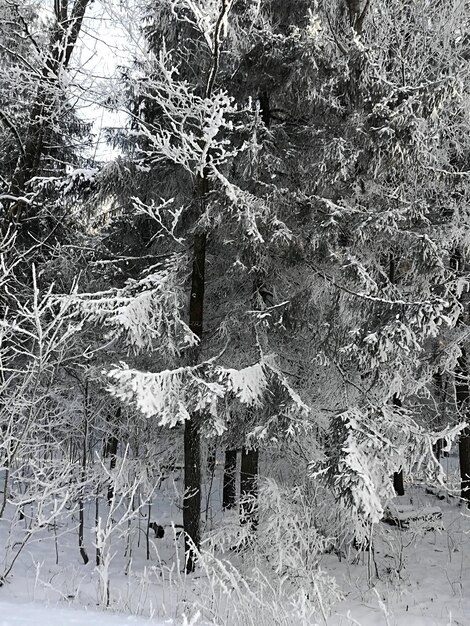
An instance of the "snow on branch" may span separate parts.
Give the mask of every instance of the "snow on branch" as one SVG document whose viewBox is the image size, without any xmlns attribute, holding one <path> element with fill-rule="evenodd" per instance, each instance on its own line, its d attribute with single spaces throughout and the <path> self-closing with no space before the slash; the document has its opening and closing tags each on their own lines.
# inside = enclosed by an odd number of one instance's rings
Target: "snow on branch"
<svg viewBox="0 0 470 626">
<path fill-rule="evenodd" d="M 164 49 L 160 53 L 152 73 L 156 78 L 148 84 L 146 96 L 155 102 L 162 111 L 162 118 L 166 121 L 164 126 L 154 125 L 144 121 L 140 122 L 140 133 L 147 139 L 149 146 L 142 152 L 154 161 L 169 160 L 181 166 L 193 175 L 202 175 L 208 163 L 217 168 L 221 167 L 229 159 L 237 155 L 244 147 L 235 147 L 226 136 L 235 129 L 234 118 L 245 111 L 238 107 L 233 98 L 223 91 L 214 92 L 210 97 L 201 97 L 196 94 L 192 86 L 186 81 L 178 80 L 178 68 L 172 64 L 171 54 Z"/>
<path fill-rule="evenodd" d="M 270 242 L 279 244 L 286 243 L 293 239 L 293 234 L 286 224 L 277 218 L 273 209 L 266 198 L 256 196 L 231 182 L 216 168 L 212 166 L 211 171 L 212 177 L 221 184 L 227 198 L 229 210 L 239 224 L 243 235 L 253 245 L 265 245 L 265 236 L 260 232 L 260 225 L 270 236 Z"/>
<path fill-rule="evenodd" d="M 241 403 L 249 405 L 261 404 L 261 398 L 266 390 L 268 381 L 264 373 L 263 363 L 253 365 L 238 371 L 214 365 L 212 360 L 195 366 L 190 366 L 153 373 L 129 369 L 123 362 L 119 368 L 112 369 L 108 374 L 114 381 L 109 390 L 115 397 L 125 402 L 134 402 L 142 413 L 147 417 L 158 417 L 160 425 L 172 427 L 189 419 L 196 413 L 208 415 L 216 432 L 221 435 L 226 427 L 225 423 L 227 418 L 225 398 L 231 392 Z"/>
<path fill-rule="evenodd" d="M 185 207 L 183 206 L 178 207 L 173 210 L 169 207 L 174 203 L 174 198 L 167 200 L 162 199 L 161 203 L 157 206 L 153 200 L 149 205 L 143 203 L 138 197 L 133 197 L 132 200 L 137 213 L 146 215 L 155 221 L 160 228 L 159 232 L 153 236 L 149 243 L 151 243 L 157 238 L 166 235 L 170 236 L 176 243 L 181 244 L 185 241 L 183 238 L 179 238 L 175 235 L 175 231 Z M 170 223 L 167 225 L 168 220 Z"/>
<path fill-rule="evenodd" d="M 221 0 L 171 0 L 171 7 L 173 15 L 180 21 L 186 21 L 202 34 L 211 52 L 214 53 L 214 49 L 217 44 L 217 30 L 219 21 L 222 18 L 223 23 L 221 24 L 224 38 L 227 34 L 228 24 L 228 16 L 233 0 L 225 0 L 222 7 L 222 15 L 221 12 Z"/>
<path fill-rule="evenodd" d="M 360 329 L 351 332 L 354 342 L 343 348 L 343 352 L 355 357 L 361 365 L 370 368 L 377 368 L 383 363 L 400 360 L 407 359 L 417 364 L 427 339 L 437 337 L 443 327 L 453 327 L 457 319 L 454 305 L 443 299 L 436 297 L 432 300 L 420 303 L 410 303 L 406 307 L 397 302 L 386 320 L 378 327 L 372 331 L 364 331 Z"/>
<path fill-rule="evenodd" d="M 132 403 L 147 417 L 157 417 L 161 426 L 173 427 L 190 419 L 195 413 L 208 417 L 213 428 L 220 436 L 226 428 L 226 422 L 229 417 L 227 400 L 237 401 L 246 406 L 260 408 L 266 404 L 266 394 L 272 390 L 274 385 L 282 385 L 291 404 L 295 404 L 298 409 L 308 410 L 299 397 L 291 388 L 269 359 L 265 358 L 259 362 L 238 370 L 217 365 L 214 359 L 192 366 L 187 366 L 155 373 L 138 371 L 128 368 L 124 362 L 107 373 L 113 381 L 109 387 L 110 393 L 123 402 Z"/>
<path fill-rule="evenodd" d="M 147 417 L 158 417 L 160 425 L 172 427 L 189 419 L 191 410 L 188 406 L 188 380 L 193 374 L 193 368 L 180 368 L 173 370 L 167 370 L 157 373 L 142 372 L 134 369 L 130 369 L 123 362 L 119 368 L 112 369 L 107 375 L 115 381 L 108 389 L 115 397 L 124 402 L 134 402 L 142 413 Z"/>
<path fill-rule="evenodd" d="M 402 470 L 407 474 L 433 479 L 442 483 L 444 476 L 443 470 L 433 453 L 433 445 L 440 439 L 452 442 L 464 428 L 465 424 L 449 427 L 439 432 L 430 432 L 419 426 L 413 418 L 411 412 L 403 408 L 388 404 L 381 407 L 371 407 L 367 409 L 353 407 L 335 416 L 332 422 L 330 456 L 327 461 L 312 466 L 312 474 L 332 489 L 336 496 L 352 509 L 360 527 L 364 528 L 381 520 L 386 504 L 395 494 L 392 478 L 394 473 Z"/>
<path fill-rule="evenodd" d="M 181 317 L 181 311 L 186 301 L 183 286 L 182 268 L 186 267 L 186 256 L 176 253 L 166 263 L 157 265 L 150 269 L 146 276 L 139 280 L 129 280 L 123 288 L 96 293 L 78 294 L 74 296 L 79 314 L 96 323 L 103 323 L 110 328 L 107 338 L 122 336 L 128 345 L 136 351 L 163 349 L 172 355 L 178 355 L 183 349 L 196 345 L 198 340 Z"/>
<path fill-rule="evenodd" d="M 219 368 L 218 372 L 228 391 L 231 391 L 238 398 L 240 402 L 249 406 L 262 406 L 262 399 L 268 385 L 268 380 L 265 362 L 260 362 L 240 370 L 232 369 Z"/>
</svg>

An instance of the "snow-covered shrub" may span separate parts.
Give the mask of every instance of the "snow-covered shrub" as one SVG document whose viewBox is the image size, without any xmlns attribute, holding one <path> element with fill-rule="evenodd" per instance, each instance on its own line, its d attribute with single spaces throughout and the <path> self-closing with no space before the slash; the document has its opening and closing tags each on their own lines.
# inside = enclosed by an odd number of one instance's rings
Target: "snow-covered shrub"
<svg viewBox="0 0 470 626">
<path fill-rule="evenodd" d="M 249 512 L 248 518 L 241 520 L 241 526 L 236 515 L 227 515 L 223 525 L 210 533 L 204 544 L 212 547 L 203 554 L 202 566 L 205 567 L 205 560 L 210 553 L 216 563 L 223 553 L 227 561 L 226 567 L 231 571 L 235 563 L 240 572 L 240 579 L 251 585 L 253 575 L 260 580 L 264 579 L 269 590 L 279 585 L 284 589 L 284 597 L 292 599 L 296 592 L 303 595 L 319 614 L 327 614 L 330 607 L 341 595 L 333 578 L 321 570 L 321 556 L 335 548 L 341 540 L 333 534 L 327 535 L 328 531 L 345 534 L 346 530 L 337 519 L 327 519 L 326 508 L 332 511 L 331 500 L 324 506 L 324 493 L 320 494 L 312 485 L 281 485 L 272 478 L 260 479 L 258 500 L 246 495 L 243 501 L 242 511 Z"/>
<path fill-rule="evenodd" d="M 394 497 L 393 474 L 402 470 L 416 480 L 420 478 L 442 483 L 444 476 L 442 467 L 434 455 L 433 446 L 440 438 L 451 442 L 464 428 L 463 424 L 447 428 L 440 432 L 430 432 L 419 426 L 409 410 L 390 405 L 365 409 L 354 407 L 338 415 L 332 420 L 329 458 L 325 461 L 313 464 L 311 468 L 312 477 L 318 480 L 333 492 L 344 508 L 350 512 L 354 527 L 354 539 L 362 543 L 368 540 L 371 527 L 382 519 L 385 505 Z"/>
<path fill-rule="evenodd" d="M 201 620 L 211 618 L 211 623 L 228 626 L 310 626 L 322 623 L 326 618 L 329 604 L 333 596 L 327 585 L 334 582 L 320 571 L 311 576 L 311 588 L 307 589 L 301 585 L 292 583 L 287 577 L 279 575 L 259 566 L 247 570 L 230 562 L 214 556 L 212 551 L 200 551 L 199 563 L 207 577 L 207 595 L 201 594 L 199 601 L 195 603 L 193 609 L 201 611 Z"/>
</svg>

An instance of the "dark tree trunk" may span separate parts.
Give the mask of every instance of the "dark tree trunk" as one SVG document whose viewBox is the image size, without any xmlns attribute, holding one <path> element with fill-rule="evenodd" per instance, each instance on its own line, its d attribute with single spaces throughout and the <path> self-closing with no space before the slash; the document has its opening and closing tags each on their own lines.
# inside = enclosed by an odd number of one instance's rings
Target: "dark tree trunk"
<svg viewBox="0 0 470 626">
<path fill-rule="evenodd" d="M 234 507 L 236 503 L 236 476 L 237 454 L 237 450 L 227 450 L 225 454 L 223 489 L 223 509 L 230 509 Z"/>
<path fill-rule="evenodd" d="M 459 442 L 459 457 L 461 481 L 461 498 L 466 501 L 467 507 L 470 508 L 470 428 L 467 427 L 460 435 Z"/>
<path fill-rule="evenodd" d="M 461 418 L 467 421 L 469 417 L 470 399 L 469 374 L 466 351 L 462 347 L 462 353 L 458 360 L 455 376 L 456 381 L 455 384 L 456 402 Z M 461 482 L 461 497 L 470 509 L 470 429 L 467 427 L 461 432 L 459 440 L 459 458 Z"/>
<path fill-rule="evenodd" d="M 114 470 L 116 466 L 117 454 L 118 444 L 118 440 L 116 436 L 112 435 L 109 440 L 109 448 L 110 460 L 109 467 L 110 471 Z M 114 496 L 114 488 L 111 479 L 108 485 L 107 496 L 108 504 L 111 505 L 112 500 Z"/>
<path fill-rule="evenodd" d="M 400 472 L 395 472 L 393 476 L 393 482 L 395 491 L 398 496 L 403 496 L 405 492 L 404 490 L 403 475 L 403 470 L 398 471 Z M 393 400 L 393 404 L 398 407 L 402 406 L 401 400 L 394 394 Z"/>
<path fill-rule="evenodd" d="M 248 449 L 243 447 L 241 453 L 240 485 L 241 508 L 240 513 L 242 523 L 250 522 L 252 530 L 256 530 L 258 523 L 258 519 L 256 510 L 258 497 L 258 486 L 257 482 L 258 476 L 259 453 L 258 449 Z M 259 92 L 258 97 L 260 105 L 260 112 L 261 118 L 265 126 L 269 129 L 271 121 L 270 93 L 265 89 Z M 267 300 L 270 295 L 269 289 L 265 287 L 263 277 L 259 276 L 254 280 L 254 289 L 253 300 L 256 301 L 256 296 L 261 296 L 264 304 L 268 306 Z M 250 502 L 243 500 L 248 497 Z"/>
<path fill-rule="evenodd" d="M 445 393 L 443 377 L 441 371 L 436 371 L 433 376 L 437 405 L 439 408 L 439 415 L 437 421 L 437 427 L 440 427 L 445 424 L 444 414 L 445 410 Z M 436 441 L 433 447 L 433 451 L 437 460 L 440 461 L 442 455 L 442 451 L 445 443 L 442 439 Z"/>
<path fill-rule="evenodd" d="M 191 573 L 195 570 L 196 552 L 200 545 L 201 474 L 200 435 L 200 415 L 195 414 L 185 423 L 184 436 L 184 450 L 185 460 L 183 522 L 185 533 L 186 572 Z M 199 344 L 192 354 L 192 362 L 196 363 L 200 350 L 203 332 L 203 324 L 205 277 L 206 233 L 199 233 L 194 236 L 193 259 L 191 286 L 189 320 L 189 326 L 193 333 L 199 337 Z M 198 182 L 198 194 L 201 205 L 200 213 L 202 213 L 206 195 L 208 191 L 208 181 L 206 177 L 202 177 Z"/>
<path fill-rule="evenodd" d="M 262 90 L 259 94 L 260 112 L 261 118 L 266 127 L 269 128 L 271 121 L 271 114 L 270 105 L 269 94 L 266 90 Z"/>
<path fill-rule="evenodd" d="M 84 506 L 85 484 L 87 460 L 88 438 L 88 429 L 89 425 L 88 421 L 89 417 L 88 412 L 88 383 L 85 386 L 84 413 L 84 429 L 82 445 L 81 472 L 80 470 L 81 483 L 79 499 L 79 520 L 78 535 L 79 551 L 85 566 L 89 560 L 85 547 L 84 538 Z"/>
<path fill-rule="evenodd" d="M 99 522 L 99 515 L 100 511 L 99 510 L 100 486 L 98 485 L 97 491 L 95 497 L 95 531 L 97 535 L 97 531 Z M 101 564 L 101 550 L 98 546 L 98 541 L 96 541 L 95 556 L 95 563 L 98 568 Z M 98 539 L 98 537 L 95 538 Z"/>
<path fill-rule="evenodd" d="M 259 452 L 257 449 L 249 449 L 243 448 L 241 455 L 240 489 L 241 501 L 241 517 L 242 523 L 250 523 L 252 530 L 256 530 L 258 523 L 258 517 L 255 509 L 258 495 L 258 482 L 257 484 L 258 474 Z M 243 501 L 248 495 L 249 501 Z"/>
<path fill-rule="evenodd" d="M 258 524 L 256 511 L 258 495 L 258 488 L 257 481 L 258 473 L 259 453 L 258 449 L 242 447 L 241 456 L 240 483 L 240 495 L 242 502 L 240 511 L 242 523 L 246 523 L 249 519 L 252 530 L 255 530 Z M 268 301 L 272 295 L 261 278 L 257 278 L 254 282 L 253 291 L 253 306 L 255 307 L 260 304 L 260 297 L 264 306 L 269 306 L 273 303 Z M 268 101 L 265 93 L 262 101 L 265 108 L 261 110 L 263 118 L 266 123 Z M 248 497 L 249 503 L 243 503 Z"/>
<path fill-rule="evenodd" d="M 403 496 L 405 493 L 404 489 L 403 476 L 403 470 L 398 471 L 400 472 L 395 472 L 393 476 L 393 482 L 395 491 L 398 496 Z"/>
<path fill-rule="evenodd" d="M 257 481 L 258 473 L 259 453 L 258 449 L 243 447 L 241 453 L 240 484 L 240 494 L 241 502 L 240 513 L 242 523 L 250 522 L 252 530 L 255 530 L 258 524 L 257 513 L 256 513 L 258 494 L 258 486 Z M 259 278 L 254 281 L 253 305 L 255 309 L 259 302 L 260 296 L 265 306 L 270 293 L 265 286 L 262 280 Z M 262 109 L 263 119 L 266 115 L 266 109 Z"/>
<path fill-rule="evenodd" d="M 358 35 L 361 35 L 363 30 L 363 25 L 367 12 L 371 0 L 346 0 L 347 6 L 348 6 L 350 26 L 355 30 Z"/>
<path fill-rule="evenodd" d="M 462 347 L 460 356 L 457 362 L 455 373 L 455 395 L 457 408 L 461 419 L 468 422 L 470 414 L 470 401 L 469 370 L 466 350 Z M 459 439 L 459 459 L 461 482 L 461 497 L 470 509 L 470 428 L 468 427 L 461 432 Z M 465 267 L 464 260 L 460 249 L 456 248 L 450 260 L 450 264 L 455 273 L 456 277 L 462 274 Z M 464 321 L 462 314 L 457 322 L 460 326 Z"/>
<path fill-rule="evenodd" d="M 403 496 L 405 492 L 404 493 L 403 473 L 403 469 L 398 472 L 394 472 L 393 479 L 393 483 L 395 491 L 398 496 Z M 390 255 L 389 268 L 389 279 L 391 284 L 395 283 L 396 265 L 395 259 L 393 255 Z M 401 407 L 402 403 L 399 397 L 395 394 L 392 401 L 394 406 Z"/>
<path fill-rule="evenodd" d="M 352 46 L 349 51 L 345 49 L 343 52 L 349 56 L 348 62 L 350 75 L 346 92 L 349 105 L 355 108 L 360 108 L 364 105 L 360 88 L 361 80 L 363 69 L 363 55 L 359 53 L 356 47 Z M 349 24 L 352 29 L 358 36 L 362 35 L 364 22 L 369 6 L 370 0 L 346 0 L 349 17 Z"/>
<path fill-rule="evenodd" d="M 213 439 L 208 446 L 207 459 L 207 469 L 208 475 L 213 477 L 215 472 L 217 460 L 217 445 Z"/>
<path fill-rule="evenodd" d="M 114 470 L 116 466 L 118 445 L 117 428 L 117 424 L 112 424 L 110 415 L 109 414 L 107 420 L 110 431 L 105 441 L 103 453 L 104 458 L 109 458 L 109 467 L 110 471 Z M 107 496 L 108 504 L 110 506 L 114 495 L 113 484 L 111 478 L 108 484 Z M 116 417 L 117 421 L 121 417 L 122 411 L 121 407 L 118 407 L 116 411 Z"/>
<path fill-rule="evenodd" d="M 198 550 L 200 546 L 200 519 L 201 497 L 201 469 L 200 446 L 200 416 L 194 415 L 185 423 L 184 438 L 184 458 L 185 462 L 184 481 L 185 490 L 183 512 L 183 523 L 185 534 L 185 546 L 186 572 L 190 573 L 195 570 L 196 556 L 195 550 Z"/>
<path fill-rule="evenodd" d="M 183 523 L 185 536 L 186 573 L 194 572 L 197 554 L 200 544 L 201 475 L 200 432 L 201 415 L 195 414 L 185 423 L 184 438 L 185 470 L 184 484 L 185 488 L 183 511 Z M 189 320 L 189 326 L 192 331 L 199 339 L 198 347 L 192 351 L 192 362 L 196 363 L 200 352 L 203 334 L 205 277 L 205 267 L 207 236 L 205 232 L 195 232 L 193 243 L 193 265 L 192 269 Z M 219 69 L 221 34 L 231 6 L 227 0 L 223 0 L 221 6 L 214 32 L 213 40 L 212 61 L 206 84 L 205 97 L 210 99 Z M 202 174 L 198 177 L 196 187 L 196 197 L 200 204 L 198 211 L 199 216 L 203 214 L 205 210 L 209 185 L 208 172 L 206 167 Z M 211 156 L 208 155 L 205 166 Z"/>
</svg>

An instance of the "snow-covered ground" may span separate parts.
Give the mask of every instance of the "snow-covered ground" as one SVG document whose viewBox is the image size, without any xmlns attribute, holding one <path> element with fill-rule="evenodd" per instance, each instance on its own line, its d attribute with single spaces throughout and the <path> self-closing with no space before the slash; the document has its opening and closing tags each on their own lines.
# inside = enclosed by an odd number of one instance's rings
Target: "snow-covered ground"
<svg viewBox="0 0 470 626">
<path fill-rule="evenodd" d="M 435 495 L 426 493 L 423 486 L 407 487 L 405 496 L 395 499 L 395 505 L 405 507 L 406 517 L 410 517 L 410 511 L 420 512 L 439 509 L 442 513 L 441 519 L 412 519 L 404 529 L 382 523 L 375 530 L 373 552 L 358 552 L 352 549 L 347 555 L 327 554 L 320 557 L 319 568 L 336 579 L 343 599 L 335 604 L 325 622 L 319 610 L 316 617 L 302 622 L 276 614 L 276 595 L 270 598 L 269 612 L 259 603 L 249 616 L 250 600 L 246 597 L 252 589 L 230 595 L 230 586 L 238 581 L 228 576 L 216 583 L 207 570 L 190 577 L 182 573 L 182 538 L 170 526 L 171 521 L 180 522 L 181 512 L 169 495 L 159 491 L 154 504 L 155 520 L 166 527 L 164 539 L 152 538 L 147 560 L 145 534 L 145 516 L 141 513 L 130 545 L 116 534 L 109 552 L 109 607 L 103 600 L 103 584 L 95 564 L 94 541 L 94 503 L 88 506 L 85 542 L 90 560 L 85 566 L 79 556 L 76 520 L 72 517 L 64 524 L 38 530 L 20 554 L 6 583 L 0 587 L 0 626 L 34 625 L 39 626 L 135 626 L 173 624 L 236 626 L 306 625 L 341 626 L 470 626 L 470 512 L 460 506 L 457 498 L 446 496 L 441 500 Z M 7 519 L 0 521 L 0 538 L 4 552 L 3 568 L 15 554 L 22 531 L 17 527 L 12 535 Z M 211 506 L 220 508 L 219 494 L 215 493 Z M 231 604 L 244 601 L 243 615 Z M 233 555 L 225 553 L 222 559 L 231 559 Z"/>
<path fill-rule="evenodd" d="M 328 626 L 349 626 L 354 624 L 364 626 L 470 626 L 470 511 L 459 506 L 455 497 L 440 501 L 434 496 L 425 494 L 423 488 L 410 488 L 405 496 L 395 499 L 395 503 L 410 505 L 417 511 L 438 506 L 442 511 L 442 519 L 429 522 L 421 521 L 412 522 L 409 528 L 404 530 L 381 523 L 377 530 L 374 555 L 364 553 L 356 565 L 346 561 L 339 563 L 337 559 L 326 557 L 322 565 L 327 571 L 334 574 L 345 596 L 344 600 L 335 606 L 334 613 L 328 620 Z M 368 579 L 370 571 L 372 575 L 369 585 Z"/>
<path fill-rule="evenodd" d="M 110 614 L 89 610 L 58 607 L 42 606 L 38 604 L 23 604 L 0 601 L 0 626 L 163 626 L 164 622 L 122 615 Z M 165 625 L 171 623 L 166 620 Z"/>
</svg>

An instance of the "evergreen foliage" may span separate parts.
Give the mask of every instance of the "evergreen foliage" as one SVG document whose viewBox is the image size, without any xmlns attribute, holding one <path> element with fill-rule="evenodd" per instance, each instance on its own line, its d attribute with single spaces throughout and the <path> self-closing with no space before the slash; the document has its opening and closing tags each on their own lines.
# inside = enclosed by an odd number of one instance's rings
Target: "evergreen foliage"
<svg viewBox="0 0 470 626">
<path fill-rule="evenodd" d="M 317 555 L 327 550 L 367 544 L 394 494 L 394 473 L 441 484 L 445 480 L 435 447 L 460 437 L 462 460 L 469 440 L 468 426 L 468 185 L 470 56 L 467 35 L 470 19 L 467 3 L 407 1 L 139 0 L 133 6 L 142 26 L 142 44 L 122 72 L 120 91 L 111 93 L 108 102 L 127 113 L 128 127 L 119 133 L 122 155 L 108 164 L 91 166 L 77 145 L 89 140 L 89 129 L 75 114 L 68 69 L 89 2 L 56 2 L 52 19 L 44 18 L 36 3 L 0 1 L 0 166 L 2 225 L 0 292 L 0 418 L 3 434 L 4 499 L 0 517 L 11 503 L 14 521 L 34 496 L 20 488 L 24 480 L 70 485 L 66 495 L 78 515 L 80 555 L 89 560 L 84 537 L 84 503 L 106 497 L 108 516 L 96 518 L 96 562 L 100 569 L 102 602 L 108 602 L 112 537 L 150 505 L 156 488 L 183 464 L 185 488 L 178 494 L 186 533 L 187 572 L 204 562 L 201 535 L 217 550 L 237 548 L 240 559 L 258 558 L 293 582 L 295 569 L 306 586 L 321 586 Z M 212 447 L 231 453 L 230 472 L 237 474 L 233 451 L 242 449 L 239 517 L 227 515 L 219 528 L 201 526 L 201 497 L 215 468 Z M 442 416 L 446 388 L 454 414 Z M 52 507 L 52 494 L 47 489 L 41 507 Z M 468 479 L 462 474 L 462 496 L 468 497 Z"/>
</svg>

